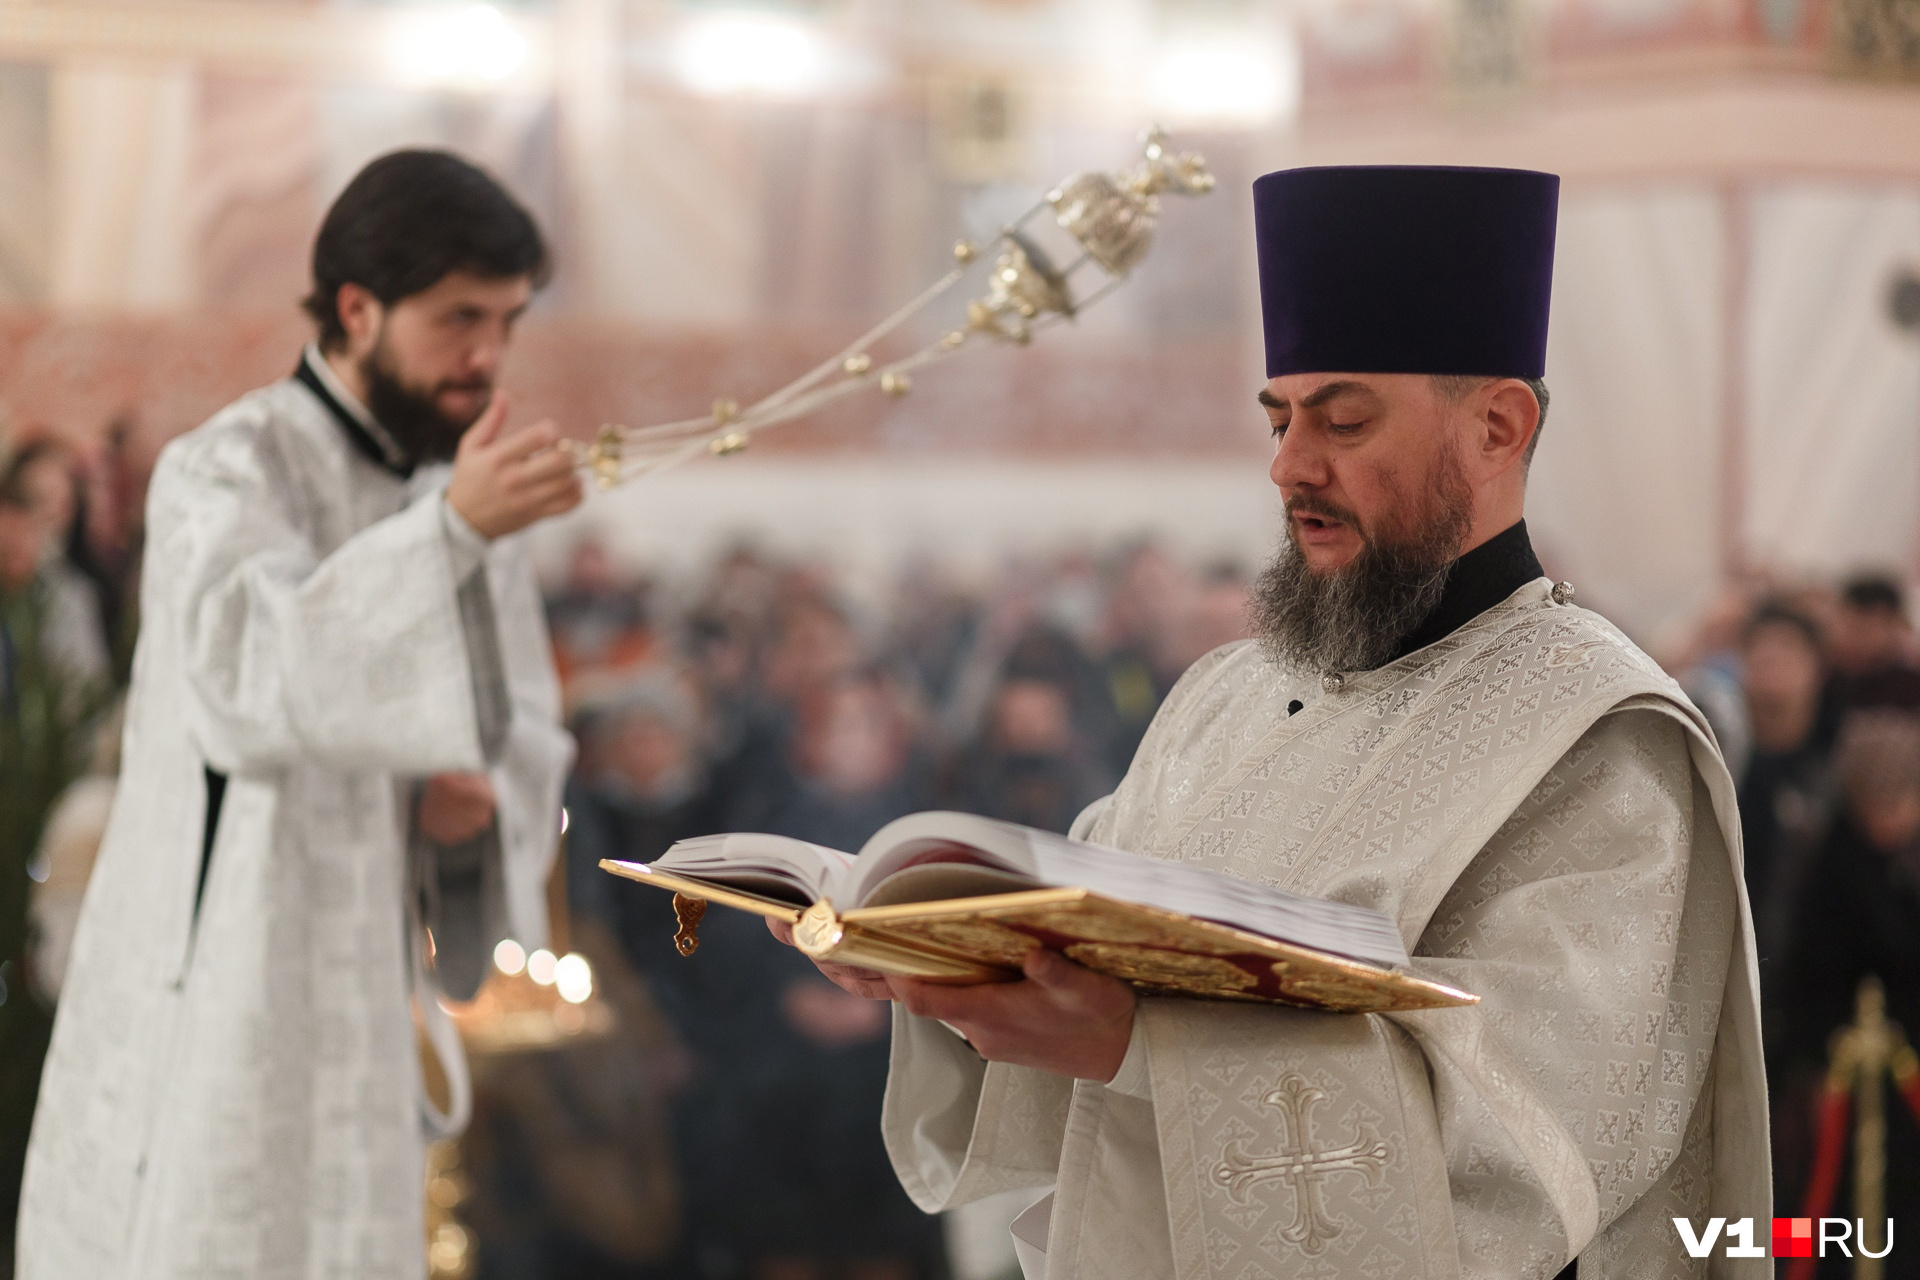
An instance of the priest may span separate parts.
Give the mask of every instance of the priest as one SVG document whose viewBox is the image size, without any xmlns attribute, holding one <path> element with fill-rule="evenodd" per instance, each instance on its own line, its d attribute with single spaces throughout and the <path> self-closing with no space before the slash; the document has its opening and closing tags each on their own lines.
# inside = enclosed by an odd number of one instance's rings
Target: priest
<svg viewBox="0 0 1920 1280">
<path fill-rule="evenodd" d="M 162 451 L 150 489 L 142 609 L 118 794 L 76 930 L 27 1159 L 17 1247 L 22 1280 L 217 1277 L 409 1280 L 424 1275 L 423 1142 L 459 1130 L 470 1098 L 458 1043 L 439 1000 L 473 995 L 498 938 L 545 941 L 544 884 L 559 832 L 559 794 L 570 756 L 537 593 L 519 530 L 578 504 L 581 489 L 551 425 L 506 431 L 507 401 L 494 385 L 514 325 L 546 273 L 547 253 L 533 220 L 490 176 L 448 153 L 405 151 L 374 160 L 340 194 L 317 235 L 309 307 L 320 332 L 289 378 L 247 395 Z M 413 1006 L 453 1086 L 444 1111 L 422 1089 Z"/>
<path fill-rule="evenodd" d="M 1022 982 L 957 989 L 824 965 L 848 989 L 897 1002 L 884 1129 L 898 1177 L 928 1212 L 1019 1187 L 1038 1196 L 1013 1233 L 1028 1280 L 1303 1277 L 1762 1277 L 1767 1258 L 1691 1257 L 1673 1220 L 1769 1216 L 1768 1144 L 1752 939 L 1731 781 L 1707 725 L 1677 686 L 1617 630 L 1542 576 L 1522 520 L 1526 475 L 1547 406 L 1544 365 L 1558 182 L 1551 174 L 1490 169 L 1319 168 L 1267 174 L 1253 188 L 1269 380 L 1259 395 L 1276 440 L 1271 475 L 1284 500 L 1287 533 L 1255 596 L 1257 639 L 1219 648 L 1188 671 L 1160 711 L 1119 788 L 1077 820 L 1079 838 L 1386 912 L 1399 924 L 1418 974 L 1479 994 L 1473 1007 L 1366 1016 L 1148 997 L 1046 951 L 1030 955 Z"/>
</svg>

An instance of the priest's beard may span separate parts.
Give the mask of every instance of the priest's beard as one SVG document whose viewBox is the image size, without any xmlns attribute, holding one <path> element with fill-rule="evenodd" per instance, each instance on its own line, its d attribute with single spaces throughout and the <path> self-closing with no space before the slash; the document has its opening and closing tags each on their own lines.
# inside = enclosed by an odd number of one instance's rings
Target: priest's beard
<svg viewBox="0 0 1920 1280">
<path fill-rule="evenodd" d="M 1402 642 L 1429 616 L 1437 604 L 1472 521 L 1472 494 L 1457 453 L 1449 449 L 1443 456 L 1425 509 L 1412 521 L 1373 533 L 1364 528 L 1351 512 L 1310 495 L 1296 494 L 1286 510 L 1322 515 L 1344 522 L 1361 533 L 1364 547 L 1347 565 L 1323 575 L 1311 569 L 1299 548 L 1292 519 L 1278 553 L 1255 582 L 1251 610 L 1254 631 L 1271 657 L 1299 668 L 1332 672 L 1373 670 L 1392 659 Z"/>
<path fill-rule="evenodd" d="M 447 415 L 438 408 L 437 395 L 446 390 L 489 390 L 492 381 L 483 376 L 466 379 L 447 379 L 425 388 L 408 382 L 401 373 L 383 330 L 371 352 L 362 361 L 360 370 L 367 397 L 367 408 L 377 423 L 390 434 L 412 464 L 452 461 L 461 438 L 480 414 L 461 420 Z"/>
</svg>

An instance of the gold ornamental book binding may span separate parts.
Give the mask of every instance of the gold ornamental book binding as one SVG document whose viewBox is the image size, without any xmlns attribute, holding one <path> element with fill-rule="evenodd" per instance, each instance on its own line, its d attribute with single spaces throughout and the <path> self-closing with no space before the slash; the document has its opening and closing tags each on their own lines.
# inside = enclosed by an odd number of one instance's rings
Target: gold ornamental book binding
<svg viewBox="0 0 1920 1280">
<path fill-rule="evenodd" d="M 1016 979 L 1024 953 L 1037 945 L 1055 949 L 1088 968 L 1125 980 L 1143 993 L 1276 1003 L 1333 1012 L 1372 1013 L 1463 1006 L 1478 1003 L 1478 996 L 1401 971 L 1358 961 L 1154 907 L 1122 901 L 1082 888 L 1046 888 L 953 899 L 855 908 L 838 913 L 824 900 L 807 907 L 636 863 L 603 859 L 601 869 L 693 899 L 725 905 L 792 924 L 797 947 L 810 956 L 955 985 Z"/>
</svg>

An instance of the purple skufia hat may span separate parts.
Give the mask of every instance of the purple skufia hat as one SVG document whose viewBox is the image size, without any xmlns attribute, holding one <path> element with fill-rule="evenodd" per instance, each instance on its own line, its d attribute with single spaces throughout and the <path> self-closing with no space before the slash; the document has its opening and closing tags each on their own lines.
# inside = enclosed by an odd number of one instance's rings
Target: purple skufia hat
<svg viewBox="0 0 1920 1280">
<path fill-rule="evenodd" d="M 1455 374 L 1538 378 L 1544 374 L 1559 177 L 1527 170 L 1454 167 L 1356 166 L 1291 169 L 1267 174 L 1252 184 L 1268 375 L 1340 372 Z"/>
</svg>

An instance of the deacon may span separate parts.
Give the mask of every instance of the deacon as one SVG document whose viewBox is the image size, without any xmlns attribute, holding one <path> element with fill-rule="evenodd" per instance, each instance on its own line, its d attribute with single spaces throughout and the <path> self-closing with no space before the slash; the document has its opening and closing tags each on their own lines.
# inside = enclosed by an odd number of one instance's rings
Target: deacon
<svg viewBox="0 0 1920 1280">
<path fill-rule="evenodd" d="M 1118 791 L 1080 816 L 1077 837 L 1386 912 L 1398 922 L 1419 974 L 1479 994 L 1472 1008 L 1361 1016 L 1149 997 L 1042 950 L 1015 984 L 955 989 L 824 965 L 843 987 L 899 1002 L 884 1127 L 898 1176 L 928 1212 L 1014 1188 L 1047 1189 L 1013 1232 L 1029 1280 L 1304 1277 L 1572 1277 L 1767 1276 L 1765 1256 L 1692 1258 L 1673 1220 L 1768 1219 L 1770 1183 L 1753 946 L 1731 782 L 1706 724 L 1674 683 L 1612 626 L 1543 578 L 1522 520 L 1526 474 L 1545 412 L 1544 361 L 1558 182 L 1551 174 L 1487 169 L 1318 168 L 1270 173 L 1253 186 L 1269 379 L 1259 398 L 1271 421 L 1288 533 L 1256 592 L 1257 639 L 1216 650 L 1189 670 L 1160 711 Z"/>
<path fill-rule="evenodd" d="M 75 937 L 29 1148 L 17 1247 L 22 1280 L 207 1277 L 412 1279 L 424 1275 L 423 1141 L 459 1130 L 470 1097 L 458 1046 L 439 999 L 471 996 L 497 939 L 544 940 L 544 883 L 558 837 L 560 790 L 571 753 L 521 529 L 577 505 L 581 492 L 551 425 L 506 431 L 507 399 L 493 387 L 514 326 L 547 270 L 547 252 L 532 218 L 488 175 L 450 154 L 408 150 L 374 160 L 340 194 L 317 235 L 309 309 L 320 331 L 290 378 L 249 394 L 163 450 L 150 490 L 140 638 L 129 700 L 121 784 Z M 416 1010 L 452 1083 L 448 1114 L 427 1099 L 415 1046 Z"/>
</svg>

